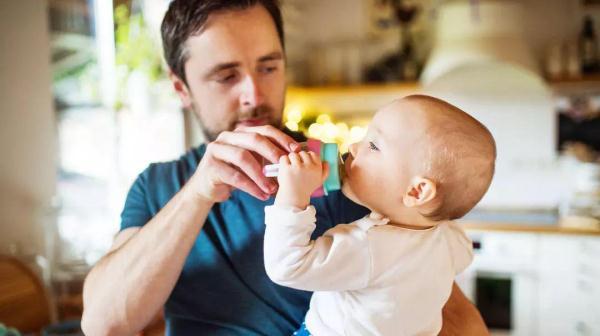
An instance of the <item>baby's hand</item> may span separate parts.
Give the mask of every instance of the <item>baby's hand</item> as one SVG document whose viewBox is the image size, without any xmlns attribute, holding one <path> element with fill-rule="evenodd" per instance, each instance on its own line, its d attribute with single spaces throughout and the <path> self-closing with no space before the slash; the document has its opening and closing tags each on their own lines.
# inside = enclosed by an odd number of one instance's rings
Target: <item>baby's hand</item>
<svg viewBox="0 0 600 336">
<path fill-rule="evenodd" d="M 278 176 L 279 188 L 275 200 L 276 205 L 292 206 L 300 209 L 304 209 L 308 206 L 312 192 L 316 190 L 325 180 L 328 174 L 328 164 L 320 161 L 318 155 L 313 152 L 308 152 L 302 151 L 298 153 L 291 153 L 286 156 L 282 156 L 279 161 L 279 169 Z"/>
</svg>

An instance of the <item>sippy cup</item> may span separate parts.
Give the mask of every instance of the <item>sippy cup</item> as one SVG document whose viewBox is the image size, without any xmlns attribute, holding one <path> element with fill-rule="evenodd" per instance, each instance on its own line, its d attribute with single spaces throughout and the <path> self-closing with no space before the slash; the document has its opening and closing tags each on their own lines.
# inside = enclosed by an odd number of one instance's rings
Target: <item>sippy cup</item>
<svg viewBox="0 0 600 336">
<path fill-rule="evenodd" d="M 318 140 L 310 139 L 305 142 L 301 143 L 302 149 L 311 151 L 317 154 L 323 162 L 327 162 L 329 166 L 329 174 L 323 185 L 314 191 L 311 197 L 321 197 L 328 194 L 329 191 L 340 190 L 342 177 L 341 170 L 343 166 L 339 152 L 338 145 L 334 143 L 324 143 Z M 271 164 L 265 166 L 263 169 L 263 174 L 268 177 L 274 177 L 278 175 L 279 164 Z"/>
</svg>

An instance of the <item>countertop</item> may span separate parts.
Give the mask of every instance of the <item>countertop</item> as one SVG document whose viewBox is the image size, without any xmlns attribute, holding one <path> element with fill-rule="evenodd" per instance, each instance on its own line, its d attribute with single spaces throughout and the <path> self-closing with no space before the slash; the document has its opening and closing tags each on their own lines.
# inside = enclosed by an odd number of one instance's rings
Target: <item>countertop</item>
<svg viewBox="0 0 600 336">
<path fill-rule="evenodd" d="M 470 213 L 459 221 L 467 231 L 489 231 L 508 232 L 537 233 L 600 236 L 600 226 L 589 226 L 585 227 L 560 225 L 565 222 L 560 219 L 556 210 L 539 209 L 535 210 L 505 210 L 475 209 Z"/>
</svg>

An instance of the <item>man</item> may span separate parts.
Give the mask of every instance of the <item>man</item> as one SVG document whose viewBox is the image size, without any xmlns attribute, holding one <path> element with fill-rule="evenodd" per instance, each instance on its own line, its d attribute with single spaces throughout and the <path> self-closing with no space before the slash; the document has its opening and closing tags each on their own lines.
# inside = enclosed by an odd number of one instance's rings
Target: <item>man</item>
<svg viewBox="0 0 600 336">
<path fill-rule="evenodd" d="M 171 3 L 162 25 L 165 56 L 171 71 L 171 79 L 184 107 L 193 109 L 198 116 L 209 143 L 189 152 L 178 161 L 150 165 L 138 178 L 130 190 L 122 215 L 121 229 L 107 255 L 99 261 L 87 277 L 84 288 L 84 312 L 82 327 L 87 335 L 127 335 L 140 331 L 164 305 L 168 335 L 289 335 L 299 326 L 308 307 L 310 293 L 277 286 L 267 278 L 263 263 L 264 206 L 273 202 L 267 199 L 278 189 L 275 181 L 262 176 L 262 161 L 277 162 L 280 156 L 298 149 L 297 142 L 280 130 L 285 90 L 285 64 L 281 15 L 276 0 L 176 0 Z M 485 333 L 485 327 L 475 309 L 456 288 L 444 310 L 446 333 L 464 335 Z M 367 210 L 352 203 L 340 193 L 332 193 L 329 197 L 313 200 L 319 214 L 316 233 L 320 234 L 337 222 L 349 222 L 364 215 Z"/>
</svg>

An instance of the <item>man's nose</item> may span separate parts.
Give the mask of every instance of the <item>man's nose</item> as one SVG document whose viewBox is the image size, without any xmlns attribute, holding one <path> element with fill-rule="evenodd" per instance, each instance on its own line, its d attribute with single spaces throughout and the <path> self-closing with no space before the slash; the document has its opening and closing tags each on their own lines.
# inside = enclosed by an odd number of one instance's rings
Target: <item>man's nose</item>
<svg viewBox="0 0 600 336">
<path fill-rule="evenodd" d="M 248 107 L 253 108 L 259 106 L 263 104 L 264 98 L 258 82 L 255 77 L 251 75 L 247 75 L 242 83 L 240 98 L 240 103 L 242 107 Z"/>
</svg>

